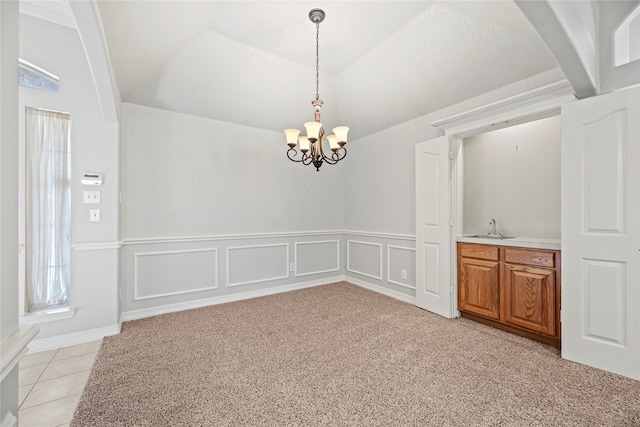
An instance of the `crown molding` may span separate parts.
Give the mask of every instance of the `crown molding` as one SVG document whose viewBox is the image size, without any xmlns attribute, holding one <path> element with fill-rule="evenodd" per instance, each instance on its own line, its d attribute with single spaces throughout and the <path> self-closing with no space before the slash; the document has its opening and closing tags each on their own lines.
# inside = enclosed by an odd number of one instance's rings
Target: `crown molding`
<svg viewBox="0 0 640 427">
<path fill-rule="evenodd" d="M 510 125 L 558 114 L 561 105 L 575 100 L 575 92 L 567 79 L 562 79 L 519 94 L 432 122 L 431 125 L 443 130 L 448 134 L 462 137 L 488 130 L 498 129 Z"/>
<path fill-rule="evenodd" d="M 34 0 L 20 0 L 19 3 L 20 4 L 19 9 L 20 13 L 57 24 L 76 29 L 76 24 L 68 2 L 65 0 L 50 1 Z"/>
</svg>

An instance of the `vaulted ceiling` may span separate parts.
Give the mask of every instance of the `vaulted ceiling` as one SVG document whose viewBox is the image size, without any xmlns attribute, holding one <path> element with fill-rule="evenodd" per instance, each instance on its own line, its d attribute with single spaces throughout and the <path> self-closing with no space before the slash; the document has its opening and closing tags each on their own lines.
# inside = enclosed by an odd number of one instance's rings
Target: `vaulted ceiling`
<svg viewBox="0 0 640 427">
<path fill-rule="evenodd" d="M 510 1 L 124 1 L 98 1 L 113 68 L 123 101 L 277 131 L 292 127 L 301 128 L 303 123 L 314 118 L 310 101 L 315 98 L 315 26 L 307 17 L 309 10 L 318 6 L 326 11 L 326 19 L 320 26 L 320 97 L 324 102 L 322 121 L 327 129 L 339 125 L 351 126 L 350 140 L 367 135 L 556 67 L 556 62 L 538 34 L 517 6 Z"/>
</svg>

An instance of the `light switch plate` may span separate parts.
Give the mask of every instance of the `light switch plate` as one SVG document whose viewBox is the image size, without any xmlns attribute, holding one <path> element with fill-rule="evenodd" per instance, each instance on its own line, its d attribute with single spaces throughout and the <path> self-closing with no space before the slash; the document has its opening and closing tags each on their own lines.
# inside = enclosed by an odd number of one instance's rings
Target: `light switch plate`
<svg viewBox="0 0 640 427">
<path fill-rule="evenodd" d="M 101 192 L 96 190 L 97 191 L 83 191 L 83 203 L 86 204 L 100 204 Z"/>
</svg>

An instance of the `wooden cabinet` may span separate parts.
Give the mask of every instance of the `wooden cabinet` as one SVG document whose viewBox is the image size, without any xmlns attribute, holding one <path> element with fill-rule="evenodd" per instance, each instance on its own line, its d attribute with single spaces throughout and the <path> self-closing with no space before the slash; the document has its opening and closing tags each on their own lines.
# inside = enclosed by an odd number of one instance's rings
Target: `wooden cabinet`
<svg viewBox="0 0 640 427">
<path fill-rule="evenodd" d="M 458 243 L 458 308 L 465 317 L 556 346 L 560 346 L 560 251 L 546 250 L 468 243 Z"/>
<path fill-rule="evenodd" d="M 498 320 L 500 319 L 499 286 L 499 263 L 496 261 L 491 261 L 479 260 L 471 258 L 461 258 L 459 269 L 459 309 Z"/>
</svg>

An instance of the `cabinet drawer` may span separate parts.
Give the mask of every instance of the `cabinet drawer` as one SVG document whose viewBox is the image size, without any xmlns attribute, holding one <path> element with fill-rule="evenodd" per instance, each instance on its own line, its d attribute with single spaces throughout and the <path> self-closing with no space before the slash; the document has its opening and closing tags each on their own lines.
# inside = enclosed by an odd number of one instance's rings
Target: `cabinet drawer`
<svg viewBox="0 0 640 427">
<path fill-rule="evenodd" d="M 516 248 L 505 248 L 505 262 L 510 263 L 529 265 L 553 268 L 556 266 L 555 261 L 555 257 L 553 252 Z"/>
<path fill-rule="evenodd" d="M 499 248 L 496 246 L 479 244 L 465 243 L 459 243 L 458 247 L 460 256 L 465 257 L 480 259 L 492 260 L 497 261 L 499 258 Z"/>
</svg>

